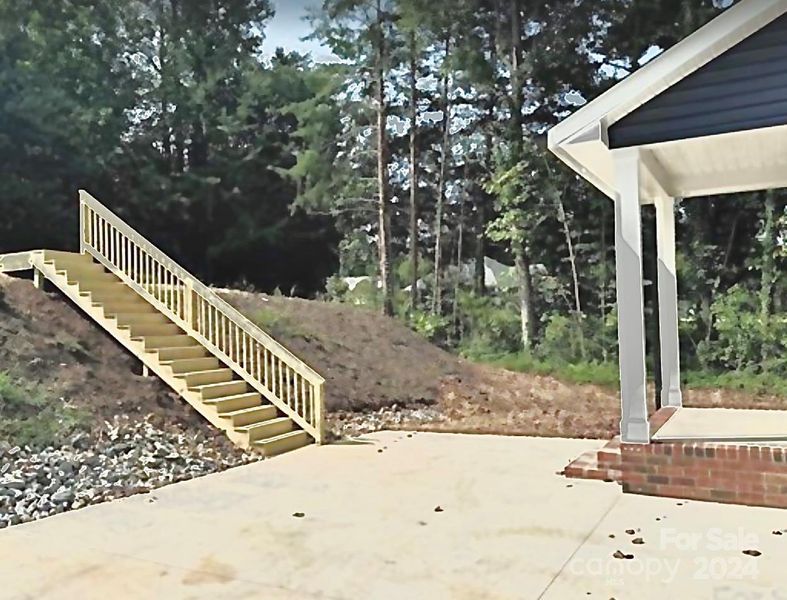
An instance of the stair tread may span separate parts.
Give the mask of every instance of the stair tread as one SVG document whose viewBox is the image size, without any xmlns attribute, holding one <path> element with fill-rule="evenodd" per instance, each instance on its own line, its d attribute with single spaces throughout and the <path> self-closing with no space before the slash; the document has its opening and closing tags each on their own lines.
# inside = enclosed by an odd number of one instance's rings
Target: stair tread
<svg viewBox="0 0 787 600">
<path fill-rule="evenodd" d="M 263 412 L 271 409 L 273 405 L 268 404 L 259 405 L 259 406 L 220 413 L 220 417 L 232 417 L 241 416 L 246 414 L 250 414 L 256 412 Z M 247 394 L 243 394 L 244 396 Z"/>
<path fill-rule="evenodd" d="M 167 347 L 155 348 L 155 352 L 189 349 L 190 350 L 194 348 L 194 346 L 170 346 L 172 347 Z M 179 361 L 180 360 L 192 360 L 190 359 L 174 359 L 163 362 L 162 364 Z"/>
<path fill-rule="evenodd" d="M 217 388 L 223 386 L 233 385 L 239 383 L 246 383 L 242 380 L 238 379 L 239 380 L 234 380 L 223 382 L 196 385 L 188 388 L 191 390 L 200 391 L 204 389 L 212 389 Z"/>
<path fill-rule="evenodd" d="M 206 357 L 188 358 L 185 359 L 181 358 L 175 359 L 171 359 L 160 361 L 160 364 L 164 366 L 177 366 L 178 363 L 183 364 L 188 362 L 192 362 L 196 360 L 214 361 L 218 362 L 218 359 L 212 356 L 204 356 Z M 156 349 L 159 350 L 169 350 L 178 349 L 193 348 L 193 346 L 186 346 L 179 348 L 168 348 Z M 213 367 L 207 370 L 218 370 L 220 367 Z M 184 372 L 187 373 L 196 372 L 194 371 Z"/>
<path fill-rule="evenodd" d="M 197 374 L 222 373 L 231 372 L 231 369 L 227 368 L 209 368 L 211 369 L 198 370 L 179 373 L 175 374 L 179 377 L 184 377 Z M 241 380 L 230 380 L 232 381 L 221 382 L 205 385 L 217 385 L 220 383 L 228 384 L 229 383 L 234 383 Z M 160 363 L 163 365 L 164 363 Z"/>
<path fill-rule="evenodd" d="M 245 398 L 252 396 L 259 396 L 261 400 L 261 395 L 256 392 L 246 392 L 244 393 L 231 395 L 208 399 L 201 401 L 206 404 L 218 403 L 224 401 Z M 254 408 L 260 408 L 258 407 L 251 407 Z"/>
<path fill-rule="evenodd" d="M 288 417 L 284 416 L 285 417 L 277 417 L 263 421 L 246 425 L 235 427 L 235 431 L 243 433 L 248 432 L 256 428 L 264 427 L 273 424 L 283 423 L 292 420 Z"/>
<path fill-rule="evenodd" d="M 267 438 L 262 439 L 254 441 L 254 445 L 263 445 L 291 438 L 304 436 L 308 438 L 308 432 L 299 429 L 274 436 Z"/>
<path fill-rule="evenodd" d="M 192 339 L 187 334 L 183 333 L 184 334 L 165 335 L 147 334 L 131 337 L 132 341 L 142 341 L 148 338 L 185 338 Z"/>
</svg>

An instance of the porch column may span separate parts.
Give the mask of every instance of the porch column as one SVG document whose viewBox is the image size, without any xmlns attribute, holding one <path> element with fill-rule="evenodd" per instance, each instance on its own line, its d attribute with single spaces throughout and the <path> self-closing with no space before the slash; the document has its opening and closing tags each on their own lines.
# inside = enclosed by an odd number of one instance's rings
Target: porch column
<svg viewBox="0 0 787 600">
<path fill-rule="evenodd" d="M 640 196 L 641 162 L 639 148 L 618 150 L 614 152 L 617 194 L 615 205 L 615 237 L 618 328 L 621 401 L 621 440 L 630 443 L 649 443 L 650 437 L 646 395 L 646 370 L 641 219 Z"/>
<path fill-rule="evenodd" d="M 662 387 L 661 394 L 661 406 L 666 407 L 682 407 L 682 398 L 680 376 L 678 301 L 675 256 L 675 201 L 671 197 L 655 201 L 657 240 L 659 319 Z"/>
</svg>

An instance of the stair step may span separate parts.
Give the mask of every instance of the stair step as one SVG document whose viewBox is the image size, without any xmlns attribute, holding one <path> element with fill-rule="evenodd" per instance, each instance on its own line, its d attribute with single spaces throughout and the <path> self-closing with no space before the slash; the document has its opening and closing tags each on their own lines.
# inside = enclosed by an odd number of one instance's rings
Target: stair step
<svg viewBox="0 0 787 600">
<path fill-rule="evenodd" d="M 248 391 L 248 386 L 245 381 L 235 381 L 197 385 L 189 387 L 189 391 L 198 392 L 204 401 L 214 399 L 226 396 L 232 396 L 242 394 Z"/>
<path fill-rule="evenodd" d="M 150 336 L 131 337 L 132 341 L 141 342 L 146 350 L 159 349 L 157 348 L 191 346 L 198 345 L 198 341 L 184 334 L 182 335 Z"/>
<path fill-rule="evenodd" d="M 105 315 L 121 313 L 129 313 L 133 312 L 139 314 L 160 314 L 154 307 L 140 298 L 138 299 L 124 297 L 119 299 L 115 298 L 105 299 L 92 299 L 92 306 L 102 308 Z"/>
<path fill-rule="evenodd" d="M 248 434 L 250 441 L 254 441 L 271 438 L 293 431 L 295 424 L 289 417 L 278 417 L 267 421 L 240 426 L 235 428 L 236 432 Z"/>
<path fill-rule="evenodd" d="M 208 352 L 203 346 L 177 346 L 173 347 L 164 347 L 153 350 L 157 353 L 159 361 L 171 361 L 183 359 L 198 358 L 203 358 L 208 356 Z"/>
<path fill-rule="evenodd" d="M 185 380 L 189 388 L 201 385 L 224 383 L 232 381 L 234 375 L 231 369 L 227 368 L 214 369 L 182 373 L 177 376 Z"/>
<path fill-rule="evenodd" d="M 56 265 L 98 265 L 90 255 L 71 252 L 44 250 L 44 260 L 45 264 Z"/>
<path fill-rule="evenodd" d="M 76 282 L 80 292 L 89 292 L 93 294 L 102 293 L 130 293 L 135 295 L 137 294 L 122 282 L 116 279 L 107 281 L 89 280 L 81 279 Z"/>
<path fill-rule="evenodd" d="M 217 358 L 210 356 L 203 356 L 192 358 L 165 360 L 161 360 L 161 355 L 162 351 L 159 351 L 160 363 L 163 366 L 169 366 L 174 374 L 189 373 L 199 371 L 215 369 L 219 368 L 220 364 Z M 166 350 L 174 350 L 172 349 L 163 349 Z"/>
<path fill-rule="evenodd" d="M 220 417 L 230 419 L 234 428 L 276 418 L 277 411 L 276 407 L 272 405 L 261 405 L 243 409 L 220 413 Z"/>
<path fill-rule="evenodd" d="M 223 414 L 251 408 L 257 407 L 261 404 L 262 398 L 260 394 L 255 392 L 249 392 L 245 393 L 237 394 L 208 399 L 202 401 L 208 405 L 215 406 L 219 414 Z"/>
<path fill-rule="evenodd" d="M 110 306 L 119 306 L 128 307 L 150 305 L 147 301 L 128 288 L 123 289 L 123 286 L 118 286 L 118 290 L 98 290 L 94 291 L 78 290 L 80 296 L 89 298 L 93 302 L 104 304 Z"/>
<path fill-rule="evenodd" d="M 159 323 L 166 324 L 170 323 L 169 319 L 161 313 L 157 312 L 144 312 L 142 313 L 122 313 L 106 314 L 107 317 L 115 319 L 119 326 L 124 326 L 138 324 L 148 324 Z"/>
<path fill-rule="evenodd" d="M 144 336 L 169 336 L 181 334 L 183 330 L 173 323 L 140 323 L 128 325 L 120 325 L 118 329 L 128 330 L 133 338 Z"/>
<path fill-rule="evenodd" d="M 55 274 L 66 279 L 69 285 L 73 285 L 88 281 L 103 282 L 119 282 L 119 279 L 113 274 L 98 269 L 77 267 L 70 267 L 67 269 L 59 269 L 55 271 Z"/>
<path fill-rule="evenodd" d="M 302 447 L 310 443 L 312 439 L 304 430 L 296 430 L 269 438 L 255 441 L 253 447 L 263 452 L 267 456 L 272 456 Z"/>
</svg>

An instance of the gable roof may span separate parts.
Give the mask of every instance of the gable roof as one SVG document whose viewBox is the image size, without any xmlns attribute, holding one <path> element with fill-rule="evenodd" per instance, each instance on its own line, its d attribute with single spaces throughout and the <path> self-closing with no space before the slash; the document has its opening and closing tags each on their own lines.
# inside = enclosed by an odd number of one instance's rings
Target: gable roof
<svg viewBox="0 0 787 600">
<path fill-rule="evenodd" d="M 746 39 L 787 12 L 787 0 L 742 0 L 709 23 L 671 48 L 565 119 L 548 132 L 548 147 L 573 169 L 610 197 L 615 197 L 615 192 L 611 165 L 612 160 L 607 131 L 613 125 L 699 69 Z"/>
</svg>

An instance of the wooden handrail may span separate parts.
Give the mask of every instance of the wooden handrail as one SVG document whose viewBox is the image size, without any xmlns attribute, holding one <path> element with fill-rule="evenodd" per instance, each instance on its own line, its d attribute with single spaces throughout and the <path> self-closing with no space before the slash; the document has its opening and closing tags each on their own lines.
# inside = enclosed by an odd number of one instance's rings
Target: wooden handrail
<svg viewBox="0 0 787 600">
<path fill-rule="evenodd" d="M 204 345 L 272 403 L 316 439 L 317 443 L 323 442 L 324 379 L 316 372 L 160 250 L 86 191 L 80 189 L 80 252 L 89 253 L 143 297 Z"/>
</svg>

